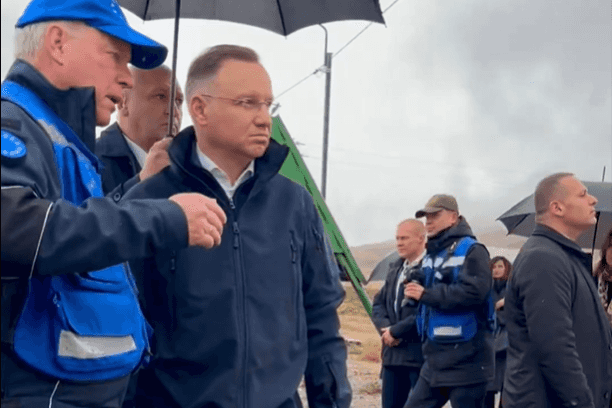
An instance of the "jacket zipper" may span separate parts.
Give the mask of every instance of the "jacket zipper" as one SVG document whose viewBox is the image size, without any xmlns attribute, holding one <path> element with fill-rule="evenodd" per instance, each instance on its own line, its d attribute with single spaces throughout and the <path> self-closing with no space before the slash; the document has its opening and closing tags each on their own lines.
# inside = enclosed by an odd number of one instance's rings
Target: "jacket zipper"
<svg viewBox="0 0 612 408">
<path fill-rule="evenodd" d="M 234 256 L 236 267 L 237 289 L 237 299 L 239 303 L 238 309 L 241 313 L 241 320 L 239 324 L 243 329 L 243 342 L 244 346 L 243 355 L 243 376 L 242 380 L 243 384 L 243 400 L 242 407 L 248 407 L 248 384 L 247 380 L 248 348 L 247 316 L 246 299 L 246 293 L 244 272 L 242 266 L 242 258 L 240 250 L 240 232 L 236 214 L 236 207 L 232 198 L 229 198 L 229 202 L 233 217 L 232 229 L 233 231 L 233 240 Z"/>
</svg>

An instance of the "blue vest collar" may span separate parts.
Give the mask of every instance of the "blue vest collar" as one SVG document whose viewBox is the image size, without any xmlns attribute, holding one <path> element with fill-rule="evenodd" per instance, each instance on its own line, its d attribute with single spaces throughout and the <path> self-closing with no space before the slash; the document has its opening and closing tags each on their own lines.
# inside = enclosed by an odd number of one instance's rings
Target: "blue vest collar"
<svg viewBox="0 0 612 408">
<path fill-rule="evenodd" d="M 73 88 L 66 90 L 57 89 L 37 70 L 30 64 L 22 60 L 16 60 L 10 70 L 6 79 L 17 83 L 31 90 L 49 106 L 59 117 L 63 121 L 68 124 L 89 150 L 94 151 L 95 147 L 95 131 L 96 123 L 95 100 L 95 88 Z"/>
</svg>

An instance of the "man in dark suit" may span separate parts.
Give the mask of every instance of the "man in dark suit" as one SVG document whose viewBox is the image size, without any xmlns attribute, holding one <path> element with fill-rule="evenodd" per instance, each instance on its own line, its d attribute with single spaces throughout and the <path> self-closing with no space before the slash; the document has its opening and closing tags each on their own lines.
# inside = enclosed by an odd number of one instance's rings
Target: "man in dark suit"
<svg viewBox="0 0 612 408">
<path fill-rule="evenodd" d="M 396 246 L 401 259 L 391 264 L 384 285 L 374 299 L 372 318 L 378 329 L 382 332 L 383 352 L 382 382 L 383 380 L 382 403 L 383 408 L 402 408 L 406 402 L 410 391 L 416 384 L 423 361 L 420 336 L 417 331 L 415 323 L 417 311 L 417 303 L 404 298 L 404 281 L 412 278 L 414 274 L 420 267 L 422 259 L 425 255 L 426 231 L 423 223 L 415 219 L 403 220 L 398 226 L 396 234 Z"/>
<path fill-rule="evenodd" d="M 169 164 L 167 148 L 172 138 L 167 138 L 169 117 L 169 103 L 171 84 L 171 70 L 164 65 L 152 70 L 143 70 L 132 67 L 131 71 L 134 84 L 133 88 L 124 90 L 123 99 L 118 105 L 118 121 L 107 128 L 96 142 L 96 153 L 103 163 L 102 176 L 104 193 L 111 195 L 116 202 L 135 184 L 155 174 Z M 182 116 L 181 110 L 184 97 L 181 89 L 177 82 L 175 102 L 175 117 L 173 123 L 173 135 L 179 132 Z"/>
<path fill-rule="evenodd" d="M 534 407 L 550 408 L 557 407 L 581 407 L 610 408 L 612 387 L 612 338 L 606 314 L 599 300 L 597 289 L 591 275 L 592 259 L 574 242 L 582 233 L 597 222 L 596 205 L 598 200 L 588 193 L 586 188 L 572 173 L 557 173 L 544 178 L 538 185 L 535 192 L 536 225 L 531 236 L 523 246 L 514 263 L 515 268 L 508 283 L 505 304 L 505 315 L 509 341 L 506 374 L 503 389 L 503 407 L 515 408 Z"/>
</svg>

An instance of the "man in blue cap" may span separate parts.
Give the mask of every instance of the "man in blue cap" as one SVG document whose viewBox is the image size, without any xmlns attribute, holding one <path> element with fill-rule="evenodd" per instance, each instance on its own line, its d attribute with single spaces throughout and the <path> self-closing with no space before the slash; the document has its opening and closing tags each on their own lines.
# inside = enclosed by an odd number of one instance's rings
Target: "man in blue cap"
<svg viewBox="0 0 612 408">
<path fill-rule="evenodd" d="M 211 248 L 219 243 L 226 216 L 215 201 L 198 194 L 179 194 L 163 200 L 135 200 L 119 204 L 102 195 L 99 161 L 92 152 L 95 141 L 95 126 L 107 126 L 123 89 L 133 86 L 127 63 L 143 69 L 156 67 L 166 58 L 167 50 L 163 46 L 131 29 L 115 0 L 33 0 L 17 23 L 16 42 L 16 60 L 2 86 L 1 180 L 2 306 L 2 405 L 30 407 L 120 407 L 132 372 L 142 363 L 149 347 L 150 327 L 146 324 L 138 303 L 132 277 L 125 261 L 132 258 L 149 256 L 160 250 L 176 250 L 192 245 Z"/>
</svg>

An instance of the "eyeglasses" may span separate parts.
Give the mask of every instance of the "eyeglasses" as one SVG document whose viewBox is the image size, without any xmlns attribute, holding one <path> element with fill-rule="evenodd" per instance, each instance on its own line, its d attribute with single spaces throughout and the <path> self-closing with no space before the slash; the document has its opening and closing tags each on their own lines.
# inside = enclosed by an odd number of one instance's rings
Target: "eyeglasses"
<svg viewBox="0 0 612 408">
<path fill-rule="evenodd" d="M 260 101 L 255 99 L 249 98 L 235 99 L 204 94 L 201 94 L 201 96 L 232 102 L 234 106 L 238 106 L 248 111 L 254 112 L 260 110 L 262 106 L 265 106 L 269 114 L 272 115 L 280 108 L 280 104 L 272 101 Z"/>
</svg>

